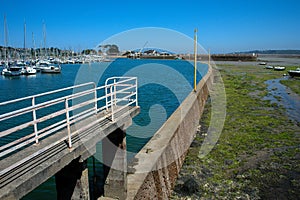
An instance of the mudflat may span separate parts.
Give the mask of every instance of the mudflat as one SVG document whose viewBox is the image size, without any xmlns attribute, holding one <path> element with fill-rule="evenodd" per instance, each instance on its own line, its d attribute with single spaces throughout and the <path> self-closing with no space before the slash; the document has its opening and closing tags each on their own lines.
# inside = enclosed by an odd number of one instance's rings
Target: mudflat
<svg viewBox="0 0 300 200">
<path fill-rule="evenodd" d="M 286 71 L 277 71 L 266 69 L 257 62 L 246 63 L 240 62 L 216 62 L 216 67 L 222 75 L 226 91 L 226 102 L 227 113 L 223 131 L 212 151 L 205 158 L 199 158 L 199 152 L 204 139 L 207 135 L 207 130 L 210 125 L 211 103 L 208 99 L 200 124 L 201 128 L 197 133 L 189 151 L 178 178 L 171 199 L 298 199 L 300 195 L 300 119 L 293 119 L 289 116 L 285 107 L 281 105 L 282 98 L 279 92 L 276 97 L 276 103 L 264 97 L 272 94 L 268 89 L 267 80 L 282 79 L 283 74 L 287 74 L 287 70 L 300 67 L 300 58 L 281 58 L 279 63 L 276 57 L 276 61 L 265 59 L 269 64 L 276 63 L 286 67 Z M 286 76 L 286 80 L 279 82 L 287 88 L 288 94 L 295 96 L 299 99 L 299 93 L 300 79 Z M 275 91 L 276 87 L 271 89 Z"/>
</svg>

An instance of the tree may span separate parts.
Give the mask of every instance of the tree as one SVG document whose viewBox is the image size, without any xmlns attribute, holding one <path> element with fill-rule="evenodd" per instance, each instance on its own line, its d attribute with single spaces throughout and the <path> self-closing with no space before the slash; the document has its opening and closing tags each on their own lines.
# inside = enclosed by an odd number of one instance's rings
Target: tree
<svg viewBox="0 0 300 200">
<path fill-rule="evenodd" d="M 110 54 L 116 54 L 120 53 L 119 48 L 117 45 L 113 44 L 112 45 L 110 44 L 106 44 L 104 45 L 99 45 L 98 48 L 100 48 L 103 53 Z"/>
<path fill-rule="evenodd" d="M 118 54 L 119 53 L 119 49 L 117 45 L 111 45 L 107 52 L 109 54 Z"/>
<path fill-rule="evenodd" d="M 82 53 L 82 54 L 87 55 L 93 54 L 97 54 L 97 51 L 93 49 L 85 49 L 87 50 L 83 50 Z"/>
</svg>

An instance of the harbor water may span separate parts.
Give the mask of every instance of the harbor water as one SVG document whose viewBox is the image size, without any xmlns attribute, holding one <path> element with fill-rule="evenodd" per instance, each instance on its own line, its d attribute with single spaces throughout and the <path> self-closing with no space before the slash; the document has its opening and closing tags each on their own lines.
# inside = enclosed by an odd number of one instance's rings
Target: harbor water
<svg viewBox="0 0 300 200">
<path fill-rule="evenodd" d="M 12 77 L 8 77 L 0 76 L 0 102 L 6 101 L 27 96 L 88 82 L 94 82 L 99 86 L 104 85 L 106 79 L 115 76 L 138 76 L 138 99 L 141 109 L 141 113 L 133 119 L 133 124 L 127 131 L 127 153 L 129 161 L 143 146 L 161 126 L 166 120 L 176 109 L 185 98 L 193 90 L 194 72 L 194 67 L 193 63 L 183 60 L 128 59 L 123 58 L 117 59 L 112 62 L 106 62 L 87 64 L 70 64 L 62 65 L 62 70 L 61 74 L 43 74 L 37 73 L 36 75 Z M 98 183 L 101 182 L 102 171 L 101 156 L 101 144 L 98 145 L 96 155 L 88 159 L 91 192 L 92 197 L 96 197 L 102 192 L 101 189 L 94 189 L 102 186 Z M 52 177 L 22 199 L 38 199 L 56 199 L 55 177 Z M 198 63 L 197 83 L 207 73 L 208 67 L 204 64 Z M 5 112 L 7 108 L 0 108 L 1 113 Z"/>
</svg>

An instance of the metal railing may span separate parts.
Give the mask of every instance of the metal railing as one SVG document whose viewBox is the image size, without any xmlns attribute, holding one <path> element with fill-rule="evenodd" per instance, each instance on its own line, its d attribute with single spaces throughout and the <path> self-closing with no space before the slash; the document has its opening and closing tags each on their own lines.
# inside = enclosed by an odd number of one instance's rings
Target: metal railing
<svg viewBox="0 0 300 200">
<path fill-rule="evenodd" d="M 63 139 L 67 140 L 70 149 L 72 146 L 72 135 L 82 132 L 105 118 L 110 118 L 113 123 L 116 118 L 116 113 L 129 106 L 138 106 L 137 93 L 137 77 L 112 77 L 107 79 L 104 86 L 96 87 L 95 83 L 91 82 L 73 86 L 40 94 L 30 96 L 0 103 L 0 109 L 8 106 L 31 101 L 30 105 L 22 107 L 18 109 L 4 113 L 0 115 L 0 122 L 3 124 L 10 120 L 14 122 L 12 126 L 0 132 L 0 141 L 7 137 L 11 136 L 9 140 L 6 138 L 4 143 L 0 143 L 0 158 L 23 148 L 29 145 L 38 144 L 41 140 L 54 134 L 63 129 L 67 129 L 67 134 Z M 96 115 L 101 112 L 105 112 L 104 116 L 99 118 L 91 123 L 77 129 L 71 128 L 72 125 L 89 117 Z M 51 95 L 56 96 L 61 93 L 61 97 L 51 98 Z M 72 94 L 63 95 L 68 92 Z M 25 118 L 30 118 L 24 122 Z M 46 99 L 44 102 L 42 98 Z"/>
</svg>

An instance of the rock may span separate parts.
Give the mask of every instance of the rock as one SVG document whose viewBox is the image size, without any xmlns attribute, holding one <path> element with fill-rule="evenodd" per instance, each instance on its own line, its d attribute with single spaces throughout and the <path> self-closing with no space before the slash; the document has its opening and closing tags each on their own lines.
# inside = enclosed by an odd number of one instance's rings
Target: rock
<svg viewBox="0 0 300 200">
<path fill-rule="evenodd" d="M 211 175 L 211 170 L 205 167 L 202 167 L 201 172 L 202 170 L 202 174 L 203 173 L 206 175 Z"/>
<path fill-rule="evenodd" d="M 233 164 L 233 161 L 229 159 L 226 159 L 224 162 L 225 165 L 229 165 Z"/>
<path fill-rule="evenodd" d="M 186 193 L 191 195 L 192 194 L 198 192 L 199 192 L 199 185 L 194 177 L 190 177 L 190 178 L 186 180 L 182 186 L 181 190 Z"/>
</svg>

